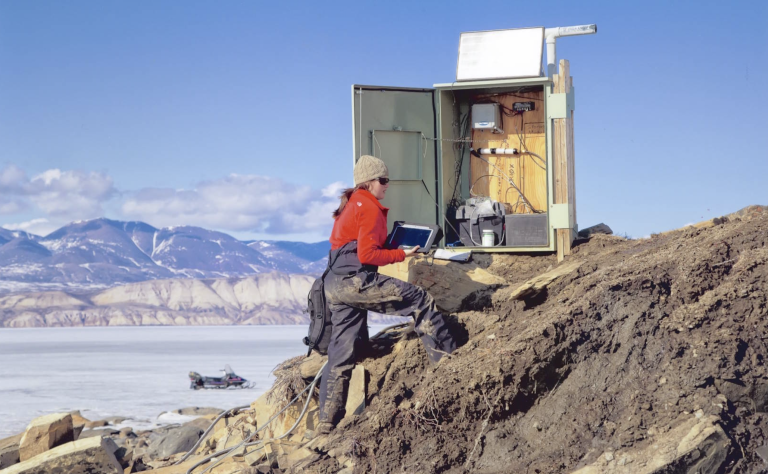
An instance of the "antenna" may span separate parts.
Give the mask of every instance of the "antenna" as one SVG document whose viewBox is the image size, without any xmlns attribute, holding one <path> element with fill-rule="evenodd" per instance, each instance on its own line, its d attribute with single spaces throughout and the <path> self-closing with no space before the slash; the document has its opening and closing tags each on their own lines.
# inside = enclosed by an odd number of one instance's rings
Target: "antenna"
<svg viewBox="0 0 768 474">
<path fill-rule="evenodd" d="M 586 25 L 563 27 L 547 28 L 544 30 L 544 34 L 547 47 L 547 74 L 550 78 L 555 74 L 556 54 L 556 39 L 560 37 L 593 34 L 597 34 L 597 27 L 595 23 L 590 25 Z"/>
</svg>

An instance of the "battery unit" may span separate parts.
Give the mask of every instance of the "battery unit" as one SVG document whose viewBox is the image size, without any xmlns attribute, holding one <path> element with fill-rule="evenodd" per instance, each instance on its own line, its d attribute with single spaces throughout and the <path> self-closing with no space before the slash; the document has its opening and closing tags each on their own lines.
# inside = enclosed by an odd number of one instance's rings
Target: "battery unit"
<svg viewBox="0 0 768 474">
<path fill-rule="evenodd" d="M 467 204 L 459 207 L 456 212 L 456 219 L 459 229 L 459 238 L 462 244 L 469 247 L 482 246 L 482 237 L 483 231 L 491 230 L 494 234 L 494 246 L 499 245 L 503 242 L 504 236 L 503 230 L 505 209 L 501 203 L 493 201 L 484 201 L 468 200 Z"/>
<path fill-rule="evenodd" d="M 506 235 L 506 246 L 548 246 L 548 220 L 546 214 L 509 214 L 505 215 Z"/>
</svg>

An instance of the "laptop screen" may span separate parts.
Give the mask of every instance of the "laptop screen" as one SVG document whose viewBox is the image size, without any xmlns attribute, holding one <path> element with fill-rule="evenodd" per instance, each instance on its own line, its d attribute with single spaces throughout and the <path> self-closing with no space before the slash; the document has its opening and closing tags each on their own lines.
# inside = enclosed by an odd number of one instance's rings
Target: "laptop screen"
<svg viewBox="0 0 768 474">
<path fill-rule="evenodd" d="M 432 234 L 433 230 L 427 227 L 415 226 L 405 224 L 394 229 L 387 247 L 394 249 L 398 248 L 401 246 L 410 247 L 419 246 L 423 249 L 425 248 Z"/>
</svg>

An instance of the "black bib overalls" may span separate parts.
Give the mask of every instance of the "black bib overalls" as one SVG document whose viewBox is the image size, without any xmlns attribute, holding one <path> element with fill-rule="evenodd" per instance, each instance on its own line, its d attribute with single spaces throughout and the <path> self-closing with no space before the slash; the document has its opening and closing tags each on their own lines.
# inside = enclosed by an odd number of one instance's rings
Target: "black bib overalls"
<svg viewBox="0 0 768 474">
<path fill-rule="evenodd" d="M 442 314 L 436 308 L 434 300 L 424 289 L 409 283 L 379 274 L 375 266 L 361 264 L 357 255 L 357 243 L 353 241 L 332 252 L 330 256 L 331 268 L 324 281 L 326 296 L 332 315 L 333 328 L 328 353 L 328 361 L 321 379 L 319 421 L 336 424 L 343 415 L 350 376 L 355 364 L 355 350 L 360 338 L 367 336 L 367 310 L 384 314 L 414 317 L 415 330 L 424 345 L 431 362 L 436 363 L 443 355 L 452 353 L 457 347 Z"/>
</svg>

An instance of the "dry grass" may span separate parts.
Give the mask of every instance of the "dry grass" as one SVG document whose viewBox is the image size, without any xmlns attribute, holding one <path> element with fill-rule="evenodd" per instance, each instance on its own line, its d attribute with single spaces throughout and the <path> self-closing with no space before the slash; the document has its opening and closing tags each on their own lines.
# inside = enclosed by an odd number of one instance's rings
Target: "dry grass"
<svg viewBox="0 0 768 474">
<path fill-rule="evenodd" d="M 305 356 L 298 356 L 287 360 L 278 365 L 272 372 L 276 376 L 276 380 L 272 387 L 266 392 L 266 401 L 273 405 L 284 406 L 305 389 L 308 384 L 301 375 L 300 365 L 303 360 L 305 360 Z"/>
<path fill-rule="evenodd" d="M 377 474 L 377 463 L 373 447 L 363 443 L 358 439 L 353 437 L 347 446 L 346 453 L 349 457 L 356 459 L 367 459 L 370 464 L 371 468 L 368 472 L 371 474 Z"/>
<path fill-rule="evenodd" d="M 401 415 L 406 421 L 418 429 L 424 431 L 437 431 L 442 430 L 443 419 L 438 408 L 438 403 L 434 392 L 434 388 L 430 386 L 426 391 L 422 391 L 416 394 L 413 399 L 413 405 L 406 409 L 402 410 Z"/>
</svg>

